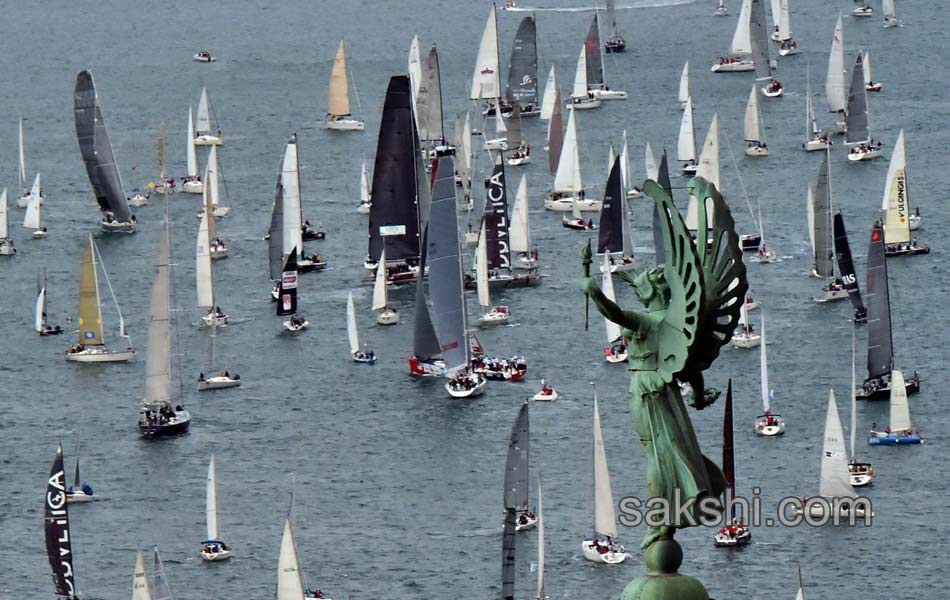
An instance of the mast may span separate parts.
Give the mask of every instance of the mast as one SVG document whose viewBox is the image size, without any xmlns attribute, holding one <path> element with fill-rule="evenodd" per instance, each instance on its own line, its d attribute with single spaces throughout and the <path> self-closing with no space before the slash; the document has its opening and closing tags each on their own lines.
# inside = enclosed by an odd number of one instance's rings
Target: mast
<svg viewBox="0 0 950 600">
<path fill-rule="evenodd" d="M 70 537 L 69 520 L 66 496 L 66 486 L 62 445 L 59 445 L 52 466 L 45 495 L 44 512 L 44 524 L 47 556 L 52 572 L 55 595 L 72 600 L 76 599 L 75 572 Z"/>
<path fill-rule="evenodd" d="M 852 462 L 856 462 L 857 458 L 856 449 L 856 430 L 857 426 L 856 407 L 856 339 L 855 324 L 852 320 L 852 349 L 850 397 L 851 410 L 850 431 L 850 440 L 851 458 Z"/>
<path fill-rule="evenodd" d="M 771 391 L 768 379 L 767 353 L 766 330 L 764 312 L 763 310 L 761 317 L 762 317 L 760 337 L 761 337 L 760 352 L 760 368 L 761 394 L 764 414 L 770 414 L 770 401 Z"/>
<path fill-rule="evenodd" d="M 212 454 L 209 463 L 206 486 L 206 510 L 207 540 L 210 541 L 218 540 L 219 536 L 218 528 L 216 498 L 216 471 L 215 466 L 216 462 L 214 454 Z"/>
<path fill-rule="evenodd" d="M 512 427 L 509 439 L 505 471 L 504 507 L 508 510 L 522 511 L 528 509 L 529 461 L 529 402 L 524 402 L 520 408 Z"/>
</svg>

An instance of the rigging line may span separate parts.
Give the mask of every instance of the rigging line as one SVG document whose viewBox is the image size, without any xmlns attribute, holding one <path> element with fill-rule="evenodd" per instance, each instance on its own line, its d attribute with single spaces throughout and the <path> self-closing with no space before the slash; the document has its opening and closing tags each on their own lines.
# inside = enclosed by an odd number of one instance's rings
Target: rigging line
<svg viewBox="0 0 950 600">
<path fill-rule="evenodd" d="M 728 135 L 721 135 L 720 139 L 724 141 L 736 173 L 740 188 L 753 221 L 758 226 L 760 237 L 762 234 L 762 225 L 761 220 L 756 218 L 755 212 L 752 206 L 743 180 L 729 140 Z M 761 206 L 758 207 L 761 214 Z"/>
<path fill-rule="evenodd" d="M 120 321 L 120 335 L 128 340 L 131 346 L 131 339 L 125 328 L 125 323 L 112 285 L 106 269 L 100 252 L 97 245 L 93 243 L 93 248 L 95 255 L 99 259 L 98 263 L 102 267 L 102 271 L 104 278 L 107 283 L 110 293 Z"/>
</svg>

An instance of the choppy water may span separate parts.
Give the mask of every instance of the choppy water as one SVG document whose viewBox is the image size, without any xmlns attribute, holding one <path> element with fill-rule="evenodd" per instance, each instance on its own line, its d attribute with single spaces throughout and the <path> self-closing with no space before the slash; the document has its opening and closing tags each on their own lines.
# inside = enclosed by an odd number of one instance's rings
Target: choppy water
<svg viewBox="0 0 950 600">
<path fill-rule="evenodd" d="M 341 598 L 489 597 L 498 594 L 502 475 L 506 438 L 518 406 L 544 376 L 559 388 L 563 400 L 532 409 L 533 473 L 544 478 L 549 595 L 618 597 L 624 584 L 643 571 L 639 555 L 621 567 L 601 568 L 581 559 L 578 542 L 591 526 L 590 380 L 598 380 L 615 496 L 643 493 L 645 464 L 627 412 L 625 369 L 601 364 L 603 329 L 599 318 L 584 333 L 577 254 L 583 238 L 540 209 L 549 178 L 543 151 L 528 169 L 532 225 L 547 276 L 542 287 L 500 294 L 520 325 L 480 334 L 489 351 L 526 354 L 531 368 L 527 384 L 493 385 L 483 398 L 451 403 L 436 383 L 412 381 L 405 372 L 412 324 L 375 327 L 364 282 L 365 218 L 355 212 L 360 157 L 372 159 L 387 77 L 403 71 L 411 33 L 439 46 L 447 117 L 467 106 L 465 95 L 487 3 L 435 2 L 347 3 L 164 2 L 141 12 L 113 0 L 80 9 L 68 2 L 9 4 L 0 57 L 5 124 L 0 130 L 0 168 L 12 193 L 16 169 L 16 117 L 26 118 L 28 168 L 43 172 L 49 239 L 33 242 L 16 223 L 23 212 L 11 208 L 12 232 L 21 253 L 1 263 L 6 357 L 0 370 L 4 417 L 0 422 L 0 597 L 13 599 L 51 592 L 42 534 L 41 495 L 56 444 L 63 440 L 70 465 L 76 432 L 82 434 L 84 474 L 102 500 L 72 510 L 77 583 L 86 598 L 127 598 L 136 547 L 160 546 L 176 596 L 268 597 L 273 594 L 282 522 L 296 475 L 297 543 L 308 581 Z M 635 177 L 641 178 L 643 144 L 674 149 L 680 116 L 675 97 L 681 64 L 691 61 L 699 140 L 714 110 L 721 115 L 723 188 L 744 231 L 752 228 L 730 157 L 730 146 L 754 202 L 760 200 L 772 246 L 786 261 L 749 267 L 751 284 L 769 315 L 771 382 L 789 431 L 782 439 L 756 439 L 750 426 L 758 408 L 758 353 L 727 350 L 706 377 L 714 385 L 735 378 L 738 488 L 762 487 L 766 507 L 787 495 L 816 494 L 827 387 L 845 399 L 850 373 L 850 307 L 812 303 L 818 284 L 809 276 L 804 194 L 820 156 L 801 152 L 806 64 L 810 63 L 820 120 L 827 53 L 836 14 L 851 4 L 798 0 L 792 6 L 792 28 L 804 53 L 779 60 L 785 98 L 761 103 L 771 156 L 763 161 L 742 157 L 741 124 L 750 75 L 712 75 L 707 65 L 729 46 L 737 13 L 716 20 L 712 1 L 618 11 L 630 52 L 606 58 L 611 86 L 628 90 L 631 99 L 578 115 L 585 179 L 599 188 L 606 177 L 607 144 L 628 130 Z M 810 596 L 864 598 L 872 584 L 878 596 L 930 597 L 944 557 L 930 555 L 948 537 L 941 443 L 950 433 L 940 394 L 948 383 L 941 306 L 946 293 L 943 151 L 948 145 L 945 87 L 929 83 L 947 20 L 928 5 L 900 3 L 903 28 L 882 31 L 877 17 L 844 25 L 848 62 L 859 48 L 871 48 L 875 76 L 886 88 L 871 99 L 872 127 L 889 144 L 906 128 L 912 202 L 925 212 L 920 238 L 934 247 L 932 255 L 890 262 L 897 365 L 922 372 L 922 392 L 912 398 L 912 413 L 931 441 L 923 447 L 859 449 L 878 469 L 872 495 L 878 519 L 872 529 L 756 529 L 754 545 L 737 552 L 713 550 L 710 531 L 684 530 L 685 572 L 700 576 L 714 597 L 793 597 L 796 561 L 801 561 Z M 174 440 L 143 442 L 134 426 L 143 384 L 147 300 L 160 211 L 158 203 L 138 210 L 139 233 L 98 241 L 141 356 L 136 363 L 98 368 L 67 364 L 60 358 L 67 339 L 39 339 L 30 331 L 36 272 L 48 269 L 51 316 L 73 314 L 82 244 L 98 219 L 75 139 L 71 94 L 77 70 L 92 68 L 127 190 L 155 175 L 155 133 L 162 118 L 168 123 L 171 174 L 184 171 L 185 113 L 206 84 L 227 142 L 219 154 L 233 213 L 219 228 L 231 244 L 231 257 L 216 264 L 217 292 L 234 323 L 220 333 L 219 365 L 242 373 L 241 389 L 197 396 L 192 379 L 207 361 L 207 333 L 197 329 L 194 288 L 195 195 L 172 199 L 180 348 L 184 361 L 184 397 L 195 418 L 189 435 Z M 330 258 L 332 270 L 303 277 L 301 305 L 315 327 L 298 338 L 282 335 L 267 298 L 266 248 L 259 239 L 268 222 L 276 171 L 286 138 L 299 133 L 305 212 L 330 230 L 328 239 L 309 246 Z M 835 204 L 844 210 L 861 271 L 868 230 L 880 204 L 887 159 L 849 166 L 839 144 L 832 154 Z M 337 135 L 321 128 L 331 59 L 344 34 L 367 132 Z M 591 14 L 538 14 L 542 73 L 555 61 L 565 91 Z M 196 554 L 204 534 L 204 479 L 209 452 L 218 454 L 220 528 L 237 555 L 227 564 L 203 565 Z M 346 292 L 356 289 L 363 337 L 382 359 L 375 367 L 356 366 L 348 358 L 344 329 Z M 722 408 L 692 414 L 705 452 L 719 460 Z M 518 595 L 533 595 L 534 534 L 520 534 Z M 859 431 L 886 420 L 887 402 L 859 405 Z M 646 204 L 637 203 L 637 247 L 650 245 Z M 500 13 L 501 45 L 507 49 L 521 15 Z M 208 46 L 219 58 L 212 66 L 191 62 L 192 53 Z M 540 150 L 545 125 L 527 121 L 528 139 Z M 412 290 L 392 295 L 409 316 Z M 622 532 L 631 548 L 643 533 Z M 622 303 L 634 302 L 628 289 L 618 289 Z"/>
</svg>

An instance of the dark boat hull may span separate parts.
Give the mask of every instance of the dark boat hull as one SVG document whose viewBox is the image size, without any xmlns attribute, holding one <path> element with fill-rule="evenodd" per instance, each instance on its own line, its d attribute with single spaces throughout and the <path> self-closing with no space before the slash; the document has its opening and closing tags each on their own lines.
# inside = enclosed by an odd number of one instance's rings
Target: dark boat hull
<svg viewBox="0 0 950 600">
<path fill-rule="evenodd" d="M 615 38 L 607 41 L 604 46 L 606 53 L 621 53 L 625 52 L 626 47 L 625 40 L 621 38 Z"/>
<path fill-rule="evenodd" d="M 513 288 L 532 287 L 540 285 L 542 282 L 543 275 L 536 271 L 529 271 L 524 273 L 514 273 L 510 276 L 489 278 L 489 285 L 490 289 L 506 289 Z M 465 289 L 472 290 L 477 289 L 476 279 L 471 274 L 465 274 Z"/>
<path fill-rule="evenodd" d="M 888 399 L 891 391 L 890 381 L 882 381 L 879 379 L 867 379 L 863 385 L 856 390 L 856 398 L 865 400 Z M 915 372 L 913 376 L 905 379 L 905 385 L 908 395 L 920 392 L 920 384 L 919 375 Z"/>
</svg>

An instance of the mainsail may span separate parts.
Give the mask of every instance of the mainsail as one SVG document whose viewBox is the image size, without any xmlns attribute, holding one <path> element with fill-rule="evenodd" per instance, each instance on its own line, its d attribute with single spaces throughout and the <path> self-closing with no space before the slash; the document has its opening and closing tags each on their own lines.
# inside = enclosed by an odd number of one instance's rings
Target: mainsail
<svg viewBox="0 0 950 600">
<path fill-rule="evenodd" d="M 164 405 L 172 399 L 171 372 L 171 335 L 170 302 L 170 233 L 167 215 L 163 223 L 155 265 L 155 274 L 150 297 L 145 389 L 143 404 L 149 408 Z"/>
<path fill-rule="evenodd" d="M 350 114 L 350 108 L 348 90 L 348 81 L 344 41 L 342 39 L 337 50 L 331 72 L 328 96 L 328 114 L 336 116 L 345 116 Z"/>
<path fill-rule="evenodd" d="M 304 585 L 296 548 L 292 524 L 289 515 L 285 522 L 281 542 L 278 565 L 277 589 L 276 596 L 277 600 L 304 600 Z"/>
<path fill-rule="evenodd" d="M 522 175 L 519 185 L 517 189 L 515 201 L 512 209 L 512 213 L 510 230 L 510 252 L 519 254 L 530 252 L 530 241 L 528 207 L 528 196 L 526 179 L 526 175 Z"/>
<path fill-rule="evenodd" d="M 136 558 L 135 569 L 133 577 L 133 583 L 132 600 L 150 600 L 152 599 L 150 586 L 144 564 L 144 560 L 140 550 L 136 550 Z"/>
<path fill-rule="evenodd" d="M 528 509 L 529 461 L 529 412 L 528 405 L 526 401 L 521 407 L 512 427 L 509 441 L 505 471 L 504 509 L 521 511 Z"/>
<path fill-rule="evenodd" d="M 764 0 L 751 0 L 750 21 L 750 32 L 751 52 L 754 65 L 756 79 L 771 79 L 771 67 L 769 53 L 769 42 L 768 27 Z"/>
<path fill-rule="evenodd" d="M 677 154 L 677 160 L 687 162 L 696 160 L 696 149 L 693 114 L 693 104 L 690 96 L 687 100 L 681 121 L 678 139 Z"/>
<path fill-rule="evenodd" d="M 548 147 L 549 171 L 552 176 L 557 173 L 564 141 L 564 132 L 562 104 L 563 104 L 561 93 L 559 89 L 555 89 L 554 94 L 554 105 L 552 109 L 552 115 L 548 125 Z"/>
<path fill-rule="evenodd" d="M 856 317 L 866 315 L 866 309 L 862 299 L 849 243 L 844 223 L 843 216 L 839 210 L 834 216 L 834 245 L 838 268 L 844 286 L 848 293 L 854 308 Z"/>
<path fill-rule="evenodd" d="M 833 228 L 831 218 L 831 204 L 829 174 L 829 159 L 827 151 L 825 157 L 820 164 L 818 175 L 814 188 L 814 192 L 809 197 L 812 201 L 809 213 L 812 220 L 811 228 L 813 237 L 814 261 L 814 270 L 819 277 L 834 277 L 834 251 Z"/>
<path fill-rule="evenodd" d="M 764 142 L 760 128 L 760 121 L 756 85 L 753 84 L 747 103 L 744 118 L 744 140 L 748 142 Z"/>
<path fill-rule="evenodd" d="M 867 362 L 868 378 L 878 378 L 890 374 L 893 368 L 893 351 L 888 284 L 883 232 L 879 223 L 875 223 L 871 233 L 867 259 L 867 278 L 866 282 L 868 317 L 868 343 Z"/>
<path fill-rule="evenodd" d="M 859 52 L 853 69 L 847 104 L 845 143 L 849 145 L 863 144 L 870 141 L 870 133 L 868 119 L 867 93 L 864 78 L 862 55 Z"/>
<path fill-rule="evenodd" d="M 296 250 L 299 256 L 303 256 L 301 192 L 297 138 L 295 132 L 288 141 L 286 145 L 280 173 L 283 189 L 282 228 L 282 256 L 286 258 L 292 250 Z"/>
<path fill-rule="evenodd" d="M 623 252 L 625 246 L 624 240 L 625 230 L 623 224 L 626 219 L 624 208 L 625 195 L 622 188 L 620 159 L 618 156 L 614 161 L 611 167 L 605 189 L 600 215 L 600 229 L 598 237 L 597 252 L 606 254 Z"/>
<path fill-rule="evenodd" d="M 152 600 L 171 600 L 172 595 L 159 553 L 158 548 L 154 546 L 153 553 L 153 574 L 151 582 Z"/>
<path fill-rule="evenodd" d="M 613 275 L 610 268 L 609 255 L 604 253 L 602 272 L 602 289 L 604 296 L 612 302 L 616 302 L 616 296 L 613 283 Z M 622 330 L 620 325 L 605 317 L 606 341 L 609 346 L 617 343 L 621 340 L 622 334 Z"/>
<path fill-rule="evenodd" d="M 826 82 L 826 98 L 830 112 L 844 112 L 847 106 L 845 92 L 844 69 L 843 28 L 842 18 L 839 14 L 835 28 L 829 58 Z"/>
<path fill-rule="evenodd" d="M 492 173 L 487 184 L 487 199 L 484 216 L 488 259 L 488 268 L 493 269 L 511 269 L 511 255 L 508 213 L 507 188 L 503 156 L 499 153 L 496 158 Z"/>
<path fill-rule="evenodd" d="M 522 108 L 529 105 L 537 107 L 538 103 L 538 78 L 536 24 L 533 16 L 527 16 L 521 22 L 515 36 L 511 51 L 508 75 L 507 90 L 507 97 L 509 101 L 517 101 Z"/>
<path fill-rule="evenodd" d="M 213 286 L 213 280 L 212 261 L 210 249 L 211 238 L 209 231 L 209 223 L 213 218 L 209 194 L 209 186 L 206 168 L 206 175 L 204 183 L 204 189 L 205 209 L 201 215 L 196 245 L 196 275 L 197 307 L 212 308 L 215 304 Z"/>
<path fill-rule="evenodd" d="M 352 292 L 349 292 L 347 299 L 347 335 L 351 354 L 358 352 L 360 347 L 359 342 L 355 307 L 353 299 Z"/>
<path fill-rule="evenodd" d="M 681 73 L 678 94 L 678 100 L 682 107 L 684 106 L 690 96 L 689 75 L 689 62 L 687 61 L 684 65 L 683 69 Z"/>
<path fill-rule="evenodd" d="M 555 107 L 555 91 L 558 87 L 556 77 L 555 65 L 552 64 L 545 87 L 541 104 L 539 118 L 542 120 L 550 120 Z"/>
<path fill-rule="evenodd" d="M 892 431 L 896 433 L 907 432 L 911 431 L 911 424 L 907 394 L 907 389 L 902 372 L 897 370 L 893 370 L 891 380 L 891 389 L 889 401 L 889 425 Z"/>
<path fill-rule="evenodd" d="M 734 456 L 733 423 L 732 382 L 731 377 L 728 381 L 725 399 L 723 430 L 723 456 L 722 461 L 723 471 L 731 498 L 735 498 L 735 467 Z M 730 521 L 735 518 L 735 506 L 730 504 Z"/>
<path fill-rule="evenodd" d="M 604 78 L 603 61 L 601 51 L 599 24 L 598 12 L 595 12 L 584 46 L 584 50 L 586 63 L 586 81 L 588 89 L 600 89 L 604 87 Z"/>
<path fill-rule="evenodd" d="M 81 267 L 79 293 L 79 344 L 90 346 L 104 345 L 104 339 L 102 318 L 93 242 L 91 234 L 85 251 Z"/>
<path fill-rule="evenodd" d="M 578 193 L 583 190 L 583 183 L 581 175 L 575 116 L 576 111 L 570 110 L 567 127 L 556 171 L 553 187 L 554 192 Z"/>
<path fill-rule="evenodd" d="M 492 6 L 482 35 L 471 83 L 470 100 L 489 99 L 500 98 L 501 92 L 499 77 L 499 63 L 497 35 L 497 23 L 495 7 Z"/>
<path fill-rule="evenodd" d="M 910 210 L 908 188 L 906 176 L 906 162 L 905 153 L 904 130 L 901 129 L 891 157 L 886 178 L 882 209 L 885 213 L 884 220 L 884 238 L 885 244 L 906 244 L 911 242 L 910 225 Z"/>
<path fill-rule="evenodd" d="M 75 573 L 71 548 L 68 511 L 66 497 L 66 480 L 62 445 L 57 450 L 52 466 L 45 496 L 44 512 L 45 535 L 47 555 L 52 572 L 55 595 L 71 599 L 76 598 L 75 581 Z"/>
<path fill-rule="evenodd" d="M 200 136 L 211 132 L 211 121 L 209 100 L 206 88 L 202 88 L 202 92 L 200 97 L 195 125 L 195 133 Z"/>
<path fill-rule="evenodd" d="M 609 473 L 608 469 L 596 388 L 594 392 L 593 408 L 594 412 L 593 421 L 593 466 L 594 474 L 593 478 L 594 496 L 594 533 L 600 536 L 609 536 L 615 539 L 618 535 Z"/>
<path fill-rule="evenodd" d="M 824 434 L 821 464 L 819 495 L 825 498 L 855 497 L 850 481 L 850 475 L 848 467 L 848 457 L 842 425 L 841 424 L 833 389 L 829 393 Z"/>
<path fill-rule="evenodd" d="M 218 540 L 219 537 L 217 515 L 216 490 L 216 460 L 213 453 L 209 462 L 206 485 L 206 533 L 208 541 Z"/>
<path fill-rule="evenodd" d="M 739 15 L 735 32 L 730 45 L 730 52 L 735 55 L 740 55 L 752 53 L 752 47 L 750 27 L 751 17 L 751 0 L 743 0 Z"/>
<path fill-rule="evenodd" d="M 434 44 L 427 55 L 425 75 L 425 83 L 427 95 L 426 101 L 428 112 L 426 123 L 426 129 L 419 128 L 419 135 L 421 140 L 436 142 L 442 142 L 445 138 L 441 89 L 440 69 L 438 52 Z"/>
<path fill-rule="evenodd" d="M 269 276 L 272 281 L 277 281 L 280 277 L 283 264 L 283 193 L 282 176 L 278 174 L 271 217 L 271 221 L 268 233 L 268 244 Z"/>
</svg>

